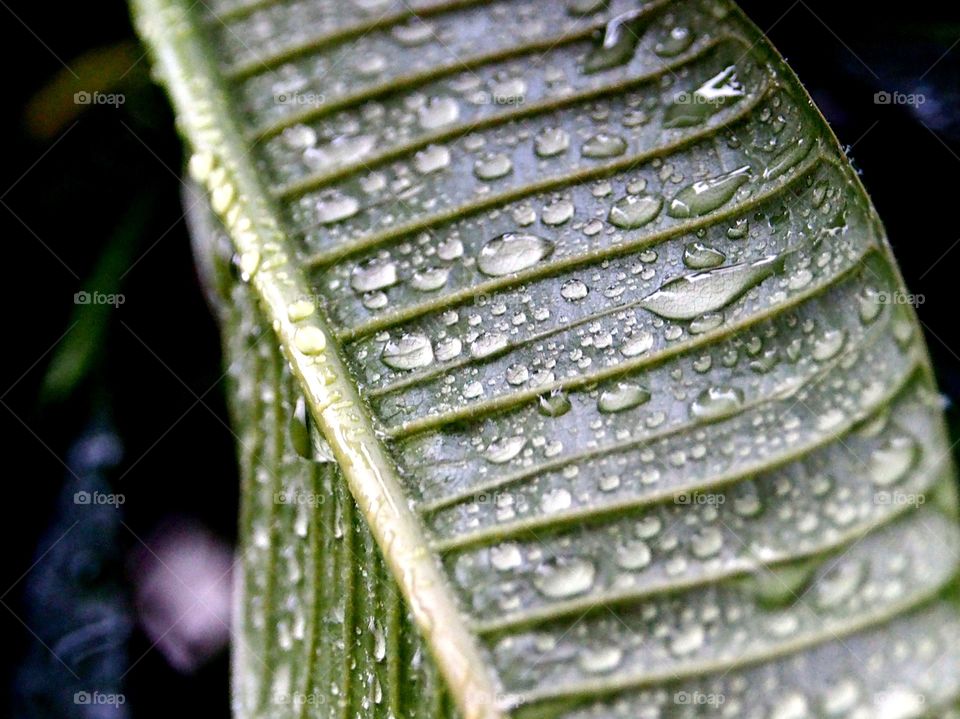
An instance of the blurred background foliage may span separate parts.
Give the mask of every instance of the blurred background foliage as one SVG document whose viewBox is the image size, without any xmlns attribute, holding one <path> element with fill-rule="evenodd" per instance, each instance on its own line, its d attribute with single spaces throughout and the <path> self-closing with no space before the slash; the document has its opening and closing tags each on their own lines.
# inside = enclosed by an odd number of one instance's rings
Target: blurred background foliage
<svg viewBox="0 0 960 719">
<path fill-rule="evenodd" d="M 151 549 L 172 536 L 189 537 L 196 556 L 210 558 L 210 546 L 233 541 L 238 492 L 233 440 L 226 423 L 218 331 L 207 310 L 190 255 L 180 198 L 181 148 L 165 98 L 150 80 L 148 62 L 133 35 L 123 0 L 102 0 L 96 4 L 0 2 L 8 69 L 3 79 L 7 147 L 0 168 L 0 216 L 4 222 L 6 365 L 2 394 L 6 454 L 4 571 L 0 581 L 0 620 L 5 631 L 3 703 L 20 716 L 100 716 L 62 697 L 63 687 L 82 686 L 46 649 L 91 621 L 84 611 L 116 619 L 83 639 L 90 674 L 123 692 L 128 716 L 166 716 L 183 709 L 209 718 L 229 716 L 227 653 L 196 650 L 197 661 L 184 663 L 172 652 L 158 650 L 142 605 Z M 956 321 L 960 236 L 956 197 L 960 160 L 960 10 L 955 3 L 918 0 L 897 7 L 865 2 L 744 0 L 743 7 L 779 48 L 810 90 L 860 171 L 886 225 L 911 291 L 925 300 L 918 308 L 947 400 L 960 398 L 960 326 Z M 123 506 L 90 525 L 90 515 L 75 518 L 71 496 L 85 482 L 125 496 Z M 875 104 L 874 94 L 881 91 L 925 95 L 919 106 Z M 123 304 L 74 304 L 74 294 L 81 291 L 123 295 Z M 76 92 L 122 94 L 122 105 L 77 104 Z M 948 413 L 957 438 L 960 414 L 953 405 Z M 59 546 L 51 547 L 75 523 Z"/>
</svg>

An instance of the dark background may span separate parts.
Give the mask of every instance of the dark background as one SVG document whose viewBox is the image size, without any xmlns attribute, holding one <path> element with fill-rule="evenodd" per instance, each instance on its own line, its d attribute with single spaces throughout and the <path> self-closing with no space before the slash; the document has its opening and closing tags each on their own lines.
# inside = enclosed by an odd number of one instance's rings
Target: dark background
<svg viewBox="0 0 960 719">
<path fill-rule="evenodd" d="M 2 85 L 6 144 L 0 169 L 5 372 L 0 386 L 4 468 L 3 570 L 0 574 L 0 631 L 5 639 L 1 705 L 7 707 L 36 643 L 30 624 L 29 569 L 58 525 L 57 498 L 68 476 L 61 459 L 91 425 L 112 426 L 126 449 L 114 489 L 127 497 L 115 542 L 123 556 L 175 518 L 196 520 L 227 541 L 233 541 L 238 489 L 232 437 L 226 428 L 219 338 L 194 274 L 179 198 L 181 149 L 164 96 L 150 81 L 144 58 L 112 90 L 126 95 L 123 107 L 92 107 L 73 117 L 77 106 L 56 106 L 66 74 L 62 62 L 108 80 L 141 56 L 123 1 L 107 0 L 92 4 L 0 2 L 2 45 L 9 53 Z M 913 2 L 885 10 L 874 2 L 742 2 L 743 6 L 786 57 L 814 97 L 848 150 L 885 222 L 911 292 L 925 296 L 919 311 L 945 396 L 960 398 L 960 327 L 957 317 L 959 242 L 960 107 L 960 9 L 955 2 Z M 174 671 L 138 629 L 126 650 L 128 660 L 144 657 L 126 677 L 124 691 L 132 717 L 158 717 L 185 710 L 211 718 L 229 716 L 225 651 L 190 676 Z M 87 334 L 67 364 L 87 368 L 81 376 L 44 384 L 52 359 L 68 340 L 57 343 L 75 319 L 73 295 L 88 284 L 100 262 L 126 298 L 125 304 L 70 330 Z M 874 92 L 924 93 L 927 102 L 917 108 L 874 104 Z M 129 582 L 129 562 L 123 560 L 121 578 Z M 960 414 L 951 405 L 949 416 L 954 427 Z"/>
</svg>

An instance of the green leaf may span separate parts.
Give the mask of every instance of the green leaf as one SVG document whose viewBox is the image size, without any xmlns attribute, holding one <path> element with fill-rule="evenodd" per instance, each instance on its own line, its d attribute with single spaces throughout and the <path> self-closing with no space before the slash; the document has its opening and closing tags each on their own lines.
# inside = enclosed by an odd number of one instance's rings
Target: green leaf
<svg viewBox="0 0 960 719">
<path fill-rule="evenodd" d="M 877 216 L 828 127 L 784 62 L 734 6 L 721 0 L 654 1 L 296 0 L 191 4 L 182 0 L 134 0 L 135 13 L 192 152 L 189 169 L 213 208 L 192 222 L 206 276 L 218 290 L 243 472 L 242 546 L 234 663 L 234 706 L 237 717 L 461 717 L 923 716 L 945 712 L 960 693 L 960 623 L 949 592 L 959 551 L 952 464 L 923 338 Z"/>
</svg>

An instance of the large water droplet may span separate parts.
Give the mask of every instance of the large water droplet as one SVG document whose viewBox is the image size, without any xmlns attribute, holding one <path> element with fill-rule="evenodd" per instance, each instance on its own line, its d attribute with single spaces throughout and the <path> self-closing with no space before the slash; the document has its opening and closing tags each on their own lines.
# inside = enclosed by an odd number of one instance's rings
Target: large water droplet
<svg viewBox="0 0 960 719">
<path fill-rule="evenodd" d="M 879 486 L 890 486 L 900 481 L 915 465 L 918 461 L 920 456 L 920 447 L 914 438 L 907 436 L 900 436 L 887 441 L 872 454 L 868 463 L 869 473 L 874 483 Z"/>
<path fill-rule="evenodd" d="M 773 274 L 783 269 L 783 259 L 778 256 L 769 256 L 751 263 L 744 263 L 682 276 L 669 281 L 658 290 L 642 300 L 641 306 L 667 319 L 689 320 L 721 309 Z"/>
<path fill-rule="evenodd" d="M 428 130 L 439 128 L 454 122 L 459 118 L 459 104 L 452 98 L 446 97 L 442 98 L 434 97 L 419 109 L 418 116 L 421 127 Z"/>
<path fill-rule="evenodd" d="M 582 157 L 597 159 L 606 159 L 621 156 L 627 151 L 627 141 L 622 137 L 605 133 L 598 133 L 587 140 L 583 145 L 581 151 Z"/>
<path fill-rule="evenodd" d="M 608 218 L 610 223 L 617 227 L 624 229 L 635 229 L 641 227 L 656 218 L 660 212 L 663 204 L 662 197 L 646 195 L 627 195 L 616 202 L 611 208 Z"/>
<path fill-rule="evenodd" d="M 474 173 L 479 179 L 486 180 L 492 180 L 502 178 L 511 172 L 513 168 L 513 163 L 509 156 L 503 153 L 496 153 L 477 160 L 474 167 Z"/>
<path fill-rule="evenodd" d="M 403 335 L 399 340 L 389 340 L 383 350 L 381 356 L 382 361 L 391 368 L 402 370 L 411 370 L 427 366 L 433 362 L 434 358 L 432 345 L 429 339 L 425 335 L 412 333 Z"/>
<path fill-rule="evenodd" d="M 388 259 L 374 258 L 360 263 L 351 271 L 350 285 L 356 292 L 370 292 L 394 285 L 398 280 L 396 264 Z"/>
<path fill-rule="evenodd" d="M 336 190 L 331 190 L 321 194 L 315 205 L 317 222 L 324 224 L 331 224 L 353 217 L 359 210 L 359 202 L 353 197 Z"/>
<path fill-rule="evenodd" d="M 737 78 L 736 67 L 731 65 L 710 79 L 691 93 L 684 93 L 676 97 L 664 115 L 664 126 L 670 128 L 688 127 L 700 124 L 730 101 L 743 96 L 744 90 Z"/>
<path fill-rule="evenodd" d="M 712 387 L 703 391 L 692 404 L 690 410 L 691 414 L 694 418 L 712 421 L 726 417 L 738 411 L 743 401 L 743 396 L 741 391 L 735 388 Z"/>
<path fill-rule="evenodd" d="M 527 440 L 521 436 L 513 436 L 511 437 L 497 439 L 490 443 L 485 453 L 485 457 L 490 463 L 497 464 L 503 464 L 515 458 L 522 450 L 526 444 Z"/>
<path fill-rule="evenodd" d="M 708 179 L 695 182 L 679 191 L 668 207 L 668 213 L 671 217 L 680 218 L 698 217 L 719 208 L 733 198 L 737 190 L 750 179 L 748 166 L 744 166 L 730 172 Z"/>
<path fill-rule="evenodd" d="M 551 157 L 561 154 L 568 149 L 570 141 L 570 136 L 566 131 L 560 128 L 553 127 L 541 130 L 537 135 L 534 141 L 535 152 L 539 156 L 544 158 Z"/>
<path fill-rule="evenodd" d="M 589 74 L 628 63 L 635 54 L 636 47 L 648 21 L 645 16 L 647 11 L 640 9 L 636 9 L 621 14 L 611 19 L 606 26 L 601 44 L 590 53 L 584 64 L 584 72 Z"/>
<path fill-rule="evenodd" d="M 598 400 L 598 408 L 601 412 L 610 413 L 625 411 L 636 407 L 649 401 L 651 396 L 650 392 L 646 388 L 636 384 L 624 382 L 620 382 L 614 387 L 603 391 Z"/>
<path fill-rule="evenodd" d="M 592 562 L 584 559 L 575 558 L 566 560 L 560 559 L 553 559 L 543 565 L 534 580 L 535 587 L 544 595 L 549 598 L 566 598 L 588 591 L 593 585 L 595 574 L 595 568 Z"/>
<path fill-rule="evenodd" d="M 723 264 L 726 258 L 724 254 L 718 250 L 698 242 L 689 244 L 685 247 L 683 258 L 684 264 L 692 269 L 697 269 L 699 270 L 713 268 Z"/>
<path fill-rule="evenodd" d="M 496 277 L 503 276 L 529 268 L 550 255 L 554 248 L 553 242 L 533 234 L 508 232 L 486 243 L 479 253 L 477 265 L 481 272 L 487 275 Z"/>
</svg>

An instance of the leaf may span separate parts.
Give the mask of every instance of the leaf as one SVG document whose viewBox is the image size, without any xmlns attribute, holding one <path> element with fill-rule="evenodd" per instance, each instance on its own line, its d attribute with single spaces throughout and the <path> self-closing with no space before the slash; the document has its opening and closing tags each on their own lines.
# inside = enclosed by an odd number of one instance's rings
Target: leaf
<svg viewBox="0 0 960 719">
<path fill-rule="evenodd" d="M 960 623 L 948 589 L 956 570 L 958 542 L 952 465 L 927 353 L 880 222 L 831 132 L 783 61 L 734 6 L 717 0 L 523 2 L 353 0 L 218 1 L 210 8 L 177 0 L 134 0 L 135 13 L 191 149 L 190 174 L 206 189 L 215 217 L 193 222 L 220 300 L 244 477 L 243 548 L 234 662 L 234 705 L 237 716 L 505 717 L 914 716 L 944 713 L 960 692 Z M 225 271 L 228 234 L 238 281 Z"/>
</svg>

